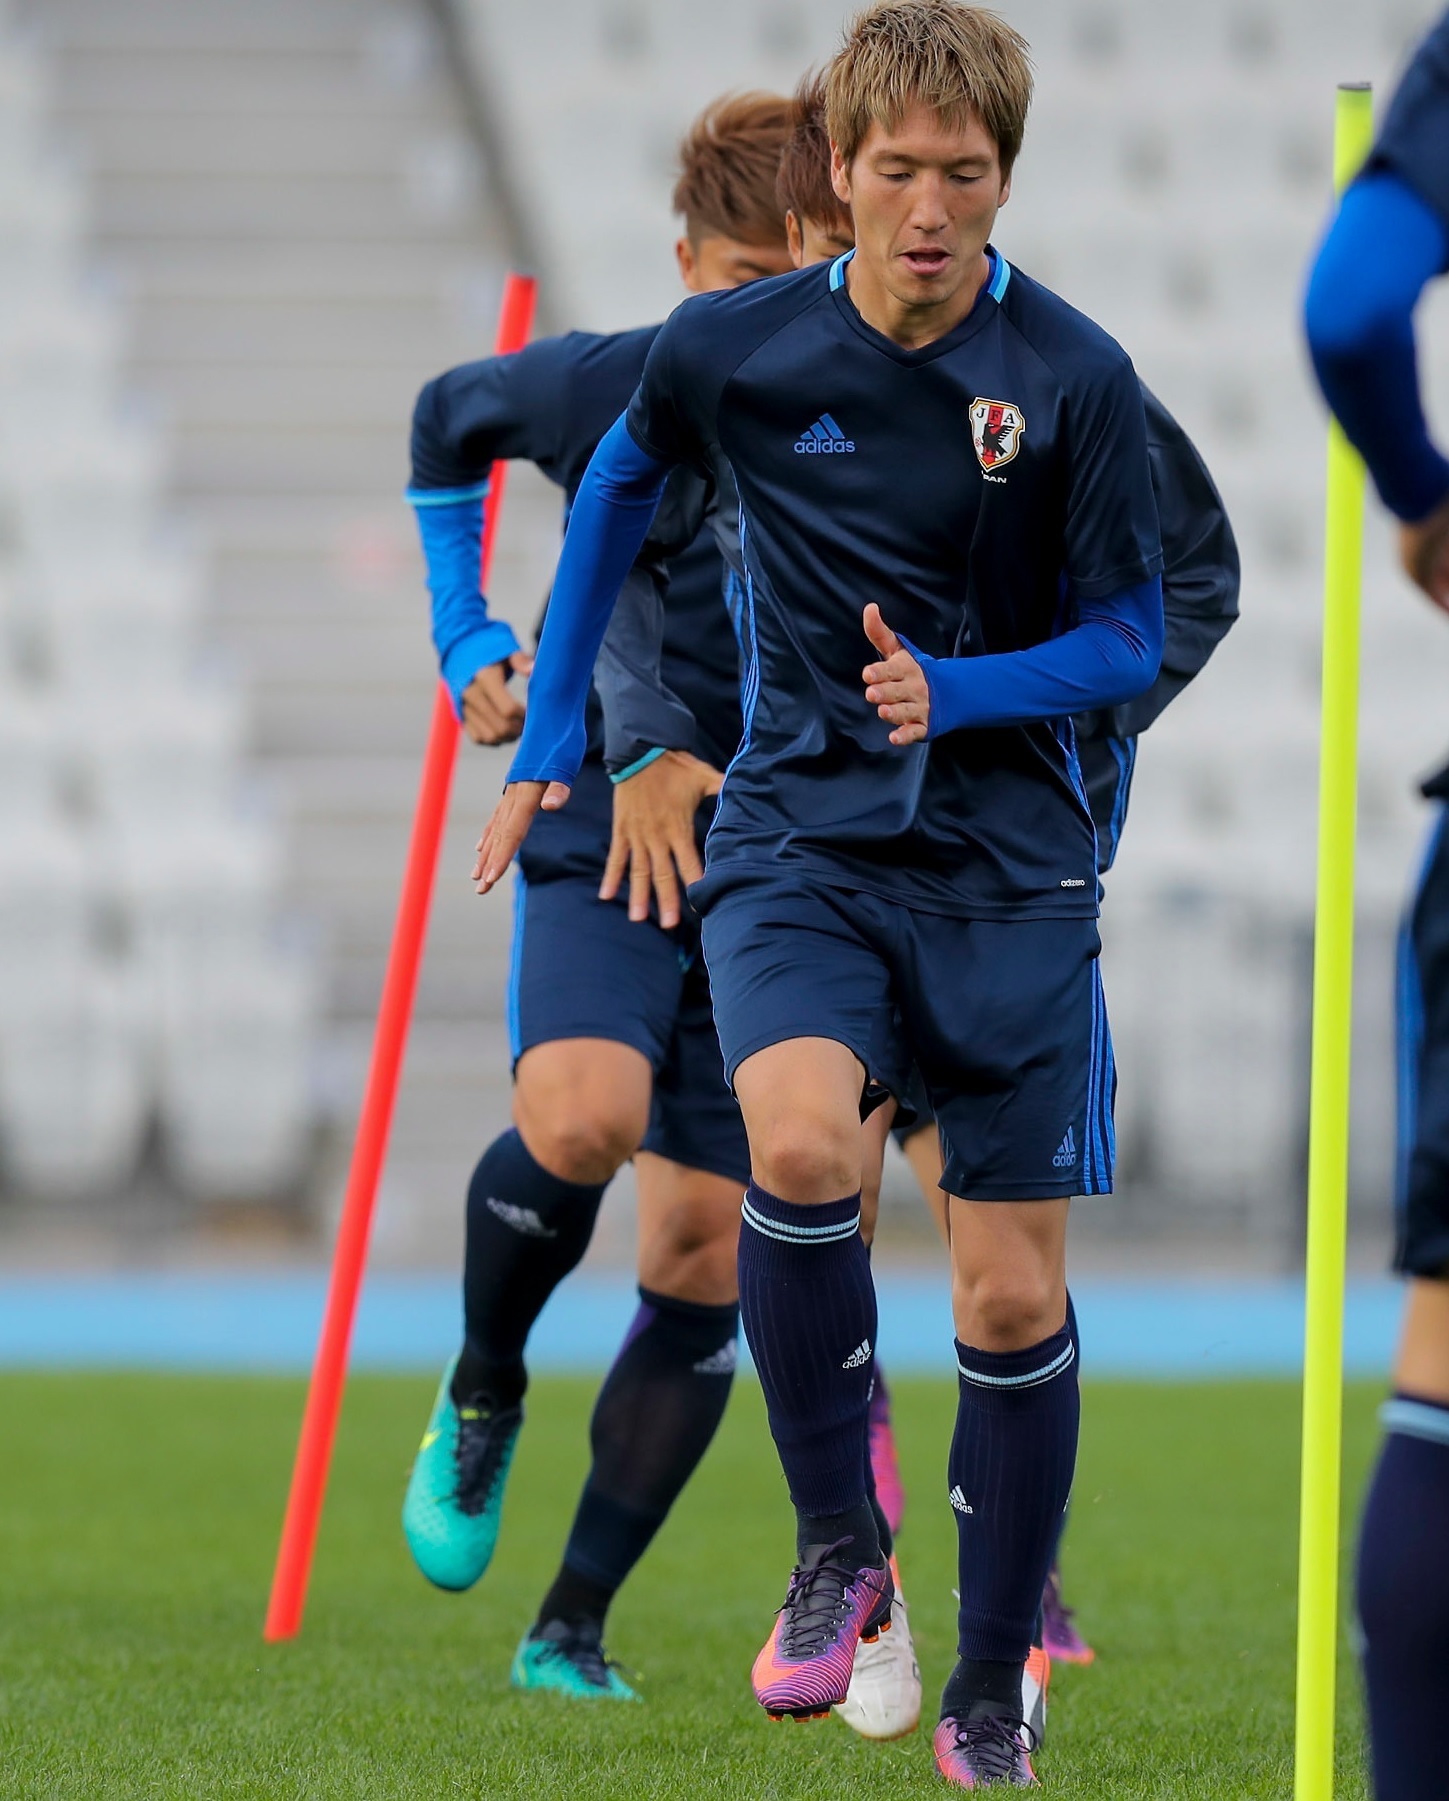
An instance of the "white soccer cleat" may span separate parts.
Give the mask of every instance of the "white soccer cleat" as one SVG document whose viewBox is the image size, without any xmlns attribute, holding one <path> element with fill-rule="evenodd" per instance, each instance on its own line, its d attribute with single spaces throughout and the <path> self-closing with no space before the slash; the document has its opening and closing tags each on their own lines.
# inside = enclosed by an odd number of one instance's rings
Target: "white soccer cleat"
<svg viewBox="0 0 1449 1801">
<path fill-rule="evenodd" d="M 900 1591 L 899 1574 L 893 1557 L 891 1563 L 896 1589 L 889 1626 L 874 1643 L 858 1645 L 846 1699 L 833 1709 L 843 1721 L 864 1738 L 881 1741 L 898 1740 L 916 1729 L 921 1715 L 922 1681 L 911 1637 L 906 1606 Z"/>
</svg>

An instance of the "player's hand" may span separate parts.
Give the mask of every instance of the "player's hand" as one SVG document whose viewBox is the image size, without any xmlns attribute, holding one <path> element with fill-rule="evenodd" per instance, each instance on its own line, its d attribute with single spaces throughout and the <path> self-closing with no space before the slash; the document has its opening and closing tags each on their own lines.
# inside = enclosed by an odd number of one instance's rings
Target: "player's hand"
<svg viewBox="0 0 1449 1801">
<path fill-rule="evenodd" d="M 724 777 L 718 769 L 688 753 L 671 749 L 631 777 L 614 785 L 612 839 L 600 893 L 601 900 L 612 900 L 629 874 L 629 920 L 639 923 L 648 919 L 651 893 L 657 901 L 660 924 L 666 928 L 677 926 L 681 917 L 681 886 L 699 880 L 703 873 L 695 838 L 695 814 L 704 800 L 719 793 Z"/>
<path fill-rule="evenodd" d="M 866 635 L 883 660 L 868 665 L 863 671 L 866 701 L 875 707 L 880 718 L 891 725 L 890 743 L 902 746 L 914 744 L 927 738 L 930 707 L 930 690 L 920 663 L 885 623 L 878 606 L 872 602 L 864 609 L 863 624 Z"/>
<path fill-rule="evenodd" d="M 1435 605 L 1449 612 L 1449 499 L 1419 524 L 1402 526 L 1400 532 L 1400 552 L 1405 571 Z"/>
<path fill-rule="evenodd" d="M 567 803 L 571 789 L 561 782 L 528 781 L 508 784 L 477 845 L 472 877 L 478 894 L 487 894 L 503 876 L 523 842 L 539 810 L 557 811 Z"/>
<path fill-rule="evenodd" d="M 469 739 L 478 745 L 495 745 L 515 740 L 521 735 L 525 714 L 524 702 L 510 691 L 507 684 L 512 675 L 527 676 L 532 672 L 534 657 L 519 650 L 502 662 L 487 666 L 477 673 L 462 694 L 462 725 Z"/>
</svg>

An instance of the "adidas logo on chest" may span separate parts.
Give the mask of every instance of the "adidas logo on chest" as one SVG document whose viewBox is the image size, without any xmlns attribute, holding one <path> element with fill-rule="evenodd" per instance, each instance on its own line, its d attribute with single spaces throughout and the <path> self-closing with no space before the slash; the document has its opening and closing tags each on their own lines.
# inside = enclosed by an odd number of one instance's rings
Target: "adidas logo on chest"
<svg viewBox="0 0 1449 1801">
<path fill-rule="evenodd" d="M 830 414 L 825 413 L 801 435 L 794 445 L 795 453 L 813 455 L 854 453 L 856 449 L 855 441 L 847 438 Z"/>
</svg>

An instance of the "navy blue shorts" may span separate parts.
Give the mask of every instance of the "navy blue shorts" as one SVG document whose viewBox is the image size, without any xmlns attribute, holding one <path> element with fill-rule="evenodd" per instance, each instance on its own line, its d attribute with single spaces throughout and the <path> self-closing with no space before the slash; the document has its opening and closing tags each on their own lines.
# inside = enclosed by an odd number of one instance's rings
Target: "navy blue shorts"
<svg viewBox="0 0 1449 1801">
<path fill-rule="evenodd" d="M 872 1078 L 903 1099 L 915 1064 L 942 1132 L 946 1191 L 973 1200 L 1013 1200 L 1111 1192 L 1115 1146 L 1112 1122 L 1115 1072 L 1097 961 L 1101 942 L 1092 918 L 1007 922 L 959 919 L 916 911 L 867 894 L 770 882 L 746 882 L 719 895 L 707 912 L 702 934 L 714 990 L 716 1022 L 729 1078 L 746 1058 L 773 1044 L 801 1036 L 831 1037 L 852 1049 Z"/>
<path fill-rule="evenodd" d="M 1398 997 L 1399 1040 L 1399 1186 L 1394 1266 L 1402 1273 L 1423 1277 L 1449 1276 L 1449 807 L 1441 807 L 1425 860 L 1419 887 L 1408 911 L 1400 937 Z M 1449 800 L 1448 770 L 1426 785 L 1426 794 Z"/>
<path fill-rule="evenodd" d="M 628 1044 L 645 1056 L 654 1072 L 651 1123 L 641 1148 L 695 1169 L 746 1182 L 750 1166 L 743 1121 L 725 1078 L 712 1013 L 709 986 L 693 916 L 670 933 L 653 922 L 630 923 L 625 904 L 597 899 L 598 877 L 529 883 L 520 870 L 515 877 L 514 930 L 507 1016 L 514 1061 L 538 1044 L 573 1038 L 597 1038 Z"/>
</svg>

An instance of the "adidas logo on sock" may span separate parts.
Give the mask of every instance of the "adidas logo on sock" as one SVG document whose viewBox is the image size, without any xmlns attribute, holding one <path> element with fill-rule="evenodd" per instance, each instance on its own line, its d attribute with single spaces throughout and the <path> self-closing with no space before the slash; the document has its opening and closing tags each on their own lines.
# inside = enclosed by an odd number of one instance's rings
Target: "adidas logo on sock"
<svg viewBox="0 0 1449 1801">
<path fill-rule="evenodd" d="M 488 1196 L 485 1203 L 488 1209 L 507 1225 L 522 1235 L 529 1237 L 551 1239 L 557 1237 L 557 1231 L 544 1225 L 536 1211 Z"/>
<path fill-rule="evenodd" d="M 1053 1167 L 1059 1169 L 1071 1168 L 1077 1163 L 1077 1154 L 1073 1128 L 1069 1126 L 1066 1134 L 1053 1159 Z"/>
<path fill-rule="evenodd" d="M 730 1340 L 716 1351 L 692 1366 L 693 1372 L 702 1375 L 729 1375 L 734 1373 L 737 1367 L 738 1357 L 737 1345 L 734 1340 Z"/>
<path fill-rule="evenodd" d="M 949 1491 L 949 1501 L 953 1508 L 960 1514 L 969 1516 L 974 1514 L 974 1510 L 967 1500 L 961 1487 L 957 1484 Z"/>
<path fill-rule="evenodd" d="M 841 1366 L 844 1370 L 857 1369 L 863 1367 L 870 1359 L 872 1355 L 872 1348 L 868 1340 L 864 1340 L 844 1361 Z"/>
<path fill-rule="evenodd" d="M 794 449 L 797 454 L 824 454 L 853 453 L 856 449 L 855 441 L 846 439 L 844 432 L 827 412 L 807 429 L 795 444 Z"/>
</svg>

